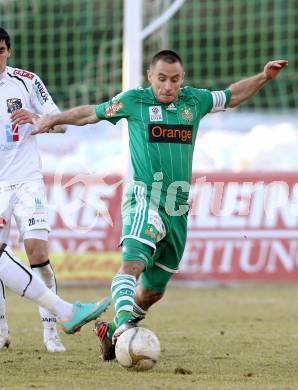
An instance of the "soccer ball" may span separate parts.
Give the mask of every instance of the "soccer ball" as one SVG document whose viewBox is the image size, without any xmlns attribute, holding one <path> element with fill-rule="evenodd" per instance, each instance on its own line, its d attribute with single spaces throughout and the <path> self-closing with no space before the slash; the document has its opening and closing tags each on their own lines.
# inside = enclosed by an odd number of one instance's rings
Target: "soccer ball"
<svg viewBox="0 0 298 390">
<path fill-rule="evenodd" d="M 127 330 L 120 335 L 116 343 L 115 350 L 116 357 L 120 365 L 126 368 L 132 368 L 139 371 L 143 371 L 151 369 L 154 366 L 158 359 L 160 354 L 160 344 L 156 335 L 148 329 L 140 327 L 135 327 Z"/>
</svg>

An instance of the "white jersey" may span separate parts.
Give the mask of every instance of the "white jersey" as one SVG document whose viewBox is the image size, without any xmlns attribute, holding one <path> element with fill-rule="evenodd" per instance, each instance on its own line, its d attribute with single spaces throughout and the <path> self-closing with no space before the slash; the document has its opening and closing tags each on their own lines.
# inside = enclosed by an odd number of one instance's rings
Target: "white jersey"
<svg viewBox="0 0 298 390">
<path fill-rule="evenodd" d="M 22 108 L 39 115 L 59 112 L 58 108 L 52 99 L 43 83 L 36 74 L 23 70 L 7 66 L 4 72 L 0 76 L 0 184 L 16 184 L 30 180 L 42 178 L 41 167 L 41 162 L 36 137 L 30 135 L 35 125 L 28 124 L 12 126 L 10 116 L 15 111 Z"/>
</svg>

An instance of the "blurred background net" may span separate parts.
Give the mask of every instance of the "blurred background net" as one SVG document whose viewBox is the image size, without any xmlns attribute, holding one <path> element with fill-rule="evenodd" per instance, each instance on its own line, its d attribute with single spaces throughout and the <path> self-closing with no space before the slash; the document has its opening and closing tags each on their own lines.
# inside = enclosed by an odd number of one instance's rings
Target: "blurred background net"
<svg viewBox="0 0 298 390">
<path fill-rule="evenodd" d="M 186 73 L 186 83 L 194 86 L 212 89 L 224 88 L 232 82 L 259 72 L 269 59 L 288 58 L 290 66 L 275 82 L 270 84 L 249 102 L 245 103 L 241 109 L 274 110 L 294 110 L 298 108 L 298 11 L 297 0 L 199 0 L 186 0 L 178 12 L 170 20 L 144 41 L 143 49 L 143 63 L 144 75 L 151 55 L 163 48 L 170 48 L 178 51 L 184 60 Z M 0 0 L 0 24 L 11 34 L 13 53 L 9 65 L 31 70 L 40 75 L 58 104 L 62 108 L 105 100 L 121 91 L 122 73 L 123 0 Z M 171 0 L 144 0 L 143 5 L 143 27 L 159 15 L 171 4 Z"/>
</svg>

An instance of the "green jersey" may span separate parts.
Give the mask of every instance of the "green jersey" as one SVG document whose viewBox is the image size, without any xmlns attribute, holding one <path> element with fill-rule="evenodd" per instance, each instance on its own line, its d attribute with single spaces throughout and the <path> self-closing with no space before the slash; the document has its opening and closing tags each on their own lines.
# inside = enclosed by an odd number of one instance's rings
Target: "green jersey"
<svg viewBox="0 0 298 390">
<path fill-rule="evenodd" d="M 161 103 L 155 98 L 152 87 L 129 90 L 118 95 L 112 99 L 96 106 L 96 114 L 99 119 L 106 119 L 115 125 L 121 118 L 126 118 L 128 122 L 130 151 L 135 181 L 142 182 L 150 189 L 155 181 L 162 181 L 162 193 L 173 192 L 179 199 L 187 199 L 192 175 L 192 164 L 195 141 L 200 120 L 209 112 L 223 110 L 229 103 L 231 94 L 229 90 L 211 92 L 207 90 L 188 87 L 181 88 L 176 100 L 171 103 Z"/>
</svg>

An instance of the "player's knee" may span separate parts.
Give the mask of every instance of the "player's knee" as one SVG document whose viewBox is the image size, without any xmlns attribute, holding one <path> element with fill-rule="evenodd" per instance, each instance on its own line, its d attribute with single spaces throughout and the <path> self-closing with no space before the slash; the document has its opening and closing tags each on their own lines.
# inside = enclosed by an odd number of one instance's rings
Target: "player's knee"
<svg viewBox="0 0 298 390">
<path fill-rule="evenodd" d="M 140 274 L 144 271 L 150 262 L 153 254 L 153 249 L 147 245 L 140 242 L 134 239 L 124 239 L 122 246 L 122 263 L 118 273 L 124 273 L 128 274 L 133 275 L 138 278 Z"/>
<path fill-rule="evenodd" d="M 118 273 L 123 274 L 132 275 L 136 277 L 136 280 L 144 270 L 145 268 L 144 263 L 141 261 L 136 261 L 130 260 L 132 261 L 126 261 L 122 263 L 118 271 Z"/>
</svg>

